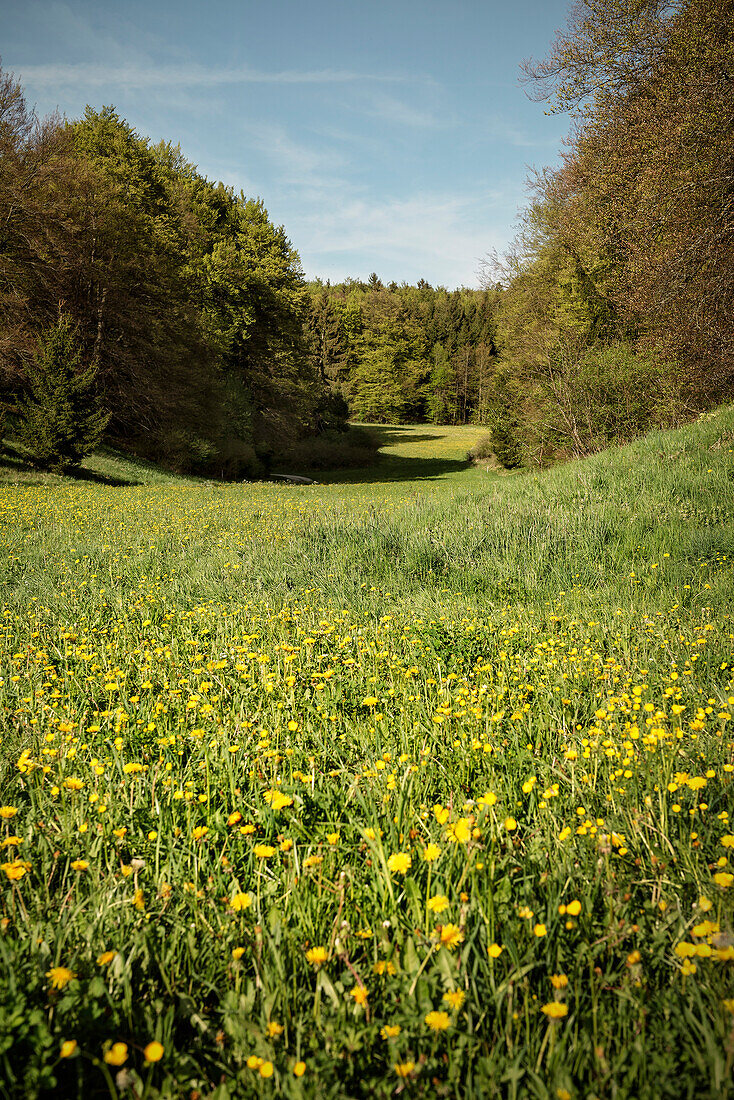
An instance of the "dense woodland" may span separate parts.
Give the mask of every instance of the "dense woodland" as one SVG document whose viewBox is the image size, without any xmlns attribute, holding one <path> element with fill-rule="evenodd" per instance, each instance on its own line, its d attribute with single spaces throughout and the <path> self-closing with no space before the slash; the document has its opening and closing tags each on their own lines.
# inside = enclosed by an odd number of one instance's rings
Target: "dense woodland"
<svg viewBox="0 0 734 1100">
<path fill-rule="evenodd" d="M 109 440 L 177 468 L 228 476 L 254 475 L 288 454 L 306 464 L 364 462 L 370 451 L 345 421 L 481 423 L 490 429 L 493 450 L 505 466 L 591 452 L 658 424 L 670 425 L 734 394 L 734 0 L 577 0 L 546 60 L 525 67 L 528 92 L 573 120 L 559 169 L 539 172 L 513 248 L 486 263 L 483 291 L 383 284 L 378 275 L 334 285 L 307 282 L 285 229 L 271 224 L 264 205 L 204 178 L 172 144 L 151 145 L 110 108 L 89 109 L 82 120 L 36 119 L 11 74 L 0 79 L 0 374 L 2 404 L 14 424 L 35 401 L 71 387 L 70 377 L 49 388 L 49 348 L 74 337 L 76 369 Z"/>
</svg>

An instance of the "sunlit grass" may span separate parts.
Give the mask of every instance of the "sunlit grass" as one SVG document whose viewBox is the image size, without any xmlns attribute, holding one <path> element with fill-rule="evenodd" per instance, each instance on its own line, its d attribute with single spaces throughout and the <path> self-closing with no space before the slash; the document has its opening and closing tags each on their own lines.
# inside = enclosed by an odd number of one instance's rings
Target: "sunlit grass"
<svg viewBox="0 0 734 1100">
<path fill-rule="evenodd" d="M 175 479 L 118 486 L 54 479 L 2 488 L 3 602 L 0 925 L 0 1095 L 255 1096 L 422 1096 L 725 1097 L 734 1063 L 732 803 L 734 690 L 732 609 L 734 412 L 724 410 L 698 424 L 555 470 L 502 475 L 463 463 L 473 429 L 387 429 L 384 468 L 318 486 L 222 485 Z M 123 459 L 106 457 L 105 476 L 135 482 Z"/>
</svg>

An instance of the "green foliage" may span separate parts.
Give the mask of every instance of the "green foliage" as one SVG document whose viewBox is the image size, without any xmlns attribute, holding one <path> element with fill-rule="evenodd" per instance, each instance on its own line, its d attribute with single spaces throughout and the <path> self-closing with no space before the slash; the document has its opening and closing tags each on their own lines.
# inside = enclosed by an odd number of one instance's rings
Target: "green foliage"
<svg viewBox="0 0 734 1100">
<path fill-rule="evenodd" d="M 496 354 L 494 343 L 496 292 L 435 289 L 423 280 L 416 286 L 390 284 L 387 288 L 375 274 L 366 284 L 353 280 L 335 285 L 311 284 L 307 326 L 323 378 L 346 397 L 351 415 L 357 419 L 388 422 L 481 423 L 487 414 L 487 397 Z"/>
<path fill-rule="evenodd" d="M 62 315 L 56 324 L 39 337 L 36 357 L 28 367 L 28 394 L 18 402 L 18 410 L 21 419 L 20 440 L 29 452 L 34 463 L 43 469 L 59 472 L 78 466 L 82 458 L 94 450 L 101 440 L 110 417 L 103 411 L 96 389 L 98 369 L 95 363 L 83 369 L 81 362 L 82 354 L 77 332 L 68 317 Z"/>
</svg>

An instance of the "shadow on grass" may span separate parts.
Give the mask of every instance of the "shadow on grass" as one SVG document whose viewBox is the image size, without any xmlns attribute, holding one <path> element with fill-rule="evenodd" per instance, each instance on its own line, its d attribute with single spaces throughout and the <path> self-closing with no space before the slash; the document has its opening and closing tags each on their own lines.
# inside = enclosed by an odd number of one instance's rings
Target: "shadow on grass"
<svg viewBox="0 0 734 1100">
<path fill-rule="evenodd" d="M 436 480 L 468 469 L 472 464 L 469 460 L 445 458 L 430 456 L 402 455 L 391 453 L 378 453 L 376 462 L 372 466 L 349 469 L 340 469 L 321 471 L 312 476 L 323 484 L 354 484 Z M 369 424 L 367 429 L 377 439 L 380 450 L 397 445 L 440 441 L 448 437 L 439 429 L 433 432 L 429 429 L 417 434 L 413 426 L 382 426 Z"/>
<path fill-rule="evenodd" d="M 40 469 L 29 462 L 24 452 L 12 443 L 3 440 L 0 451 L 0 468 L 20 474 L 38 475 L 38 480 L 29 480 L 24 477 L 24 484 L 40 485 L 45 483 L 44 478 L 50 473 Z M 139 485 L 139 481 L 106 475 L 100 472 L 82 467 L 71 470 L 67 470 L 63 476 L 71 481 L 83 481 L 112 486 L 126 486 Z"/>
</svg>

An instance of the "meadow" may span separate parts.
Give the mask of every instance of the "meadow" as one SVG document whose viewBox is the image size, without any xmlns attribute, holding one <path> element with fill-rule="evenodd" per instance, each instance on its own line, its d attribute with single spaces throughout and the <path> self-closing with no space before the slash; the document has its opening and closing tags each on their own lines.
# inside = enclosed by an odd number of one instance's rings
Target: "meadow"
<svg viewBox="0 0 734 1100">
<path fill-rule="evenodd" d="M 107 452 L 91 459 L 82 479 L 38 475 L 6 457 L 0 483 L 2 646 L 0 788 L 0 1097 L 120 1097 L 499 1097 L 544 1100 L 723 1098 L 734 1094 L 734 672 L 734 408 L 724 408 L 682 428 L 552 469 L 508 474 L 464 461 L 479 432 L 472 428 L 386 427 L 382 463 L 313 485 L 225 484 L 181 478 Z"/>
</svg>

